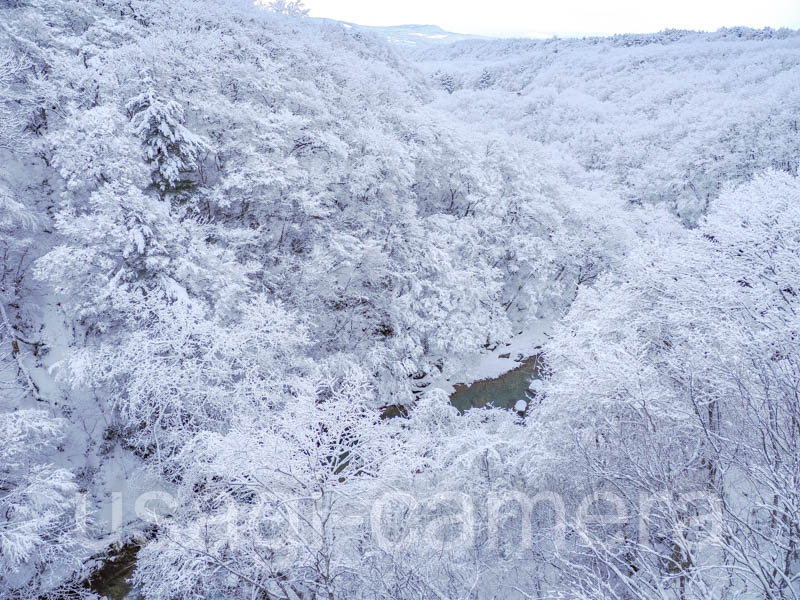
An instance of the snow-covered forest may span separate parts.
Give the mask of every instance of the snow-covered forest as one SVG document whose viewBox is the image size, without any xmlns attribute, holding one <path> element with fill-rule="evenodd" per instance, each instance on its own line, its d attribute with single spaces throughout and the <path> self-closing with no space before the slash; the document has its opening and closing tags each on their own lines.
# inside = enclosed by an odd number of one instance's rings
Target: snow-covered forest
<svg viewBox="0 0 800 600">
<path fill-rule="evenodd" d="M 265 600 L 800 599 L 800 32 L 789 30 L 676 31 L 586 39 L 502 40 L 460 38 L 448 44 L 429 30 L 376 30 L 308 17 L 301 2 L 227 0 L 0 0 L 0 599 L 260 599 Z M 539 377 L 512 408 L 497 401 L 463 411 L 450 403 L 454 386 L 500 375 L 537 356 Z"/>
</svg>

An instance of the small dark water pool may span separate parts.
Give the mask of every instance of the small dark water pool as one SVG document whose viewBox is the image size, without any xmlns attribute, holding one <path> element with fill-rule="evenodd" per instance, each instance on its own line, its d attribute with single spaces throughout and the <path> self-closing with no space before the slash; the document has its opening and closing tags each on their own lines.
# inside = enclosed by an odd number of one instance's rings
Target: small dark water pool
<svg viewBox="0 0 800 600">
<path fill-rule="evenodd" d="M 90 590 L 103 598 L 107 598 L 111 600 L 128 600 L 139 596 L 133 592 L 131 585 L 128 581 L 136 567 L 137 555 L 142 546 L 137 543 L 131 543 L 109 554 L 109 557 L 101 568 L 94 572 L 85 584 Z"/>
<path fill-rule="evenodd" d="M 541 356 L 537 354 L 521 362 L 518 367 L 496 378 L 477 381 L 471 384 L 456 384 L 454 393 L 450 397 L 451 404 L 462 412 L 474 408 L 481 408 L 490 404 L 497 408 L 513 409 L 516 403 L 521 400 L 529 403 L 533 394 L 529 389 L 531 382 L 541 378 L 543 366 Z"/>
</svg>

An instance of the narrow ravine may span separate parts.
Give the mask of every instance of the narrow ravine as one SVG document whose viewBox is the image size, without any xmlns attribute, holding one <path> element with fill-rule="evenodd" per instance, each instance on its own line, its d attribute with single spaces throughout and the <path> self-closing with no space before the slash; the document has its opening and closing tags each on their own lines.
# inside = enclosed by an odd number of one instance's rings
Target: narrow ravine
<svg viewBox="0 0 800 600">
<path fill-rule="evenodd" d="M 488 378 L 468 384 L 454 384 L 455 391 L 450 396 L 451 403 L 462 413 L 470 409 L 490 406 L 512 410 L 522 413 L 535 395 L 538 388 L 537 381 L 541 378 L 544 363 L 540 353 L 519 361 L 519 366 L 495 378 Z M 107 562 L 86 582 L 92 591 L 111 600 L 137 600 L 141 598 L 128 581 L 135 569 L 137 554 L 141 548 L 140 544 L 133 543 L 112 554 Z M 384 418 L 404 417 L 408 415 L 408 408 L 400 406 L 389 406 L 384 408 Z M 525 407 L 521 407 L 520 401 L 525 402 Z"/>
</svg>

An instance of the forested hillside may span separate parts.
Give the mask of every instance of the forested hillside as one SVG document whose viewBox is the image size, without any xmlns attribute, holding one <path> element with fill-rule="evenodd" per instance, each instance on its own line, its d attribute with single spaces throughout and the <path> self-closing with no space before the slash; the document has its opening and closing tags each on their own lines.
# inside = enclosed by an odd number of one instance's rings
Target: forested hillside
<svg viewBox="0 0 800 600">
<path fill-rule="evenodd" d="M 800 39 L 793 30 L 753 30 L 738 28 L 709 33 L 670 31 L 649 35 L 624 35 L 610 38 L 474 41 L 418 49 L 414 56 L 440 87 L 455 93 L 445 108 L 563 150 L 587 170 L 604 172 L 616 189 L 627 201 L 665 203 L 688 224 L 697 223 L 726 182 L 743 182 L 768 167 L 798 175 L 800 151 L 797 108 L 800 103 L 797 68 Z"/>
<path fill-rule="evenodd" d="M 797 598 L 800 594 L 800 334 L 799 35 L 793 31 L 725 30 L 711 34 L 680 32 L 586 40 L 467 40 L 451 44 L 397 45 L 358 27 L 305 18 L 300 3 L 196 0 L 14 0 L 0 3 L 0 456 L 0 599 L 97 598 L 106 592 L 97 581 L 121 549 L 137 548 L 131 598 L 395 599 L 518 598 Z M 461 413 L 448 402 L 449 384 L 479 378 L 475 365 L 510 348 L 543 355 L 547 371 L 519 412 L 489 406 Z"/>
</svg>

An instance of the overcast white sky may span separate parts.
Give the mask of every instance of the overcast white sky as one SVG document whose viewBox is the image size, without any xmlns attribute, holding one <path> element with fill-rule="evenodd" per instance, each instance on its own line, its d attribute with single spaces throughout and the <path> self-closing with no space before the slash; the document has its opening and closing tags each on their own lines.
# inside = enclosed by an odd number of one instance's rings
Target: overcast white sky
<svg viewBox="0 0 800 600">
<path fill-rule="evenodd" d="M 800 28 L 800 0 L 486 0 L 304 0 L 312 16 L 330 18 L 368 25 L 433 24 L 454 32 L 504 36 L 539 36 L 654 32 L 667 28 L 714 30 L 724 26 L 744 25 L 758 28 L 766 26 Z"/>
</svg>

